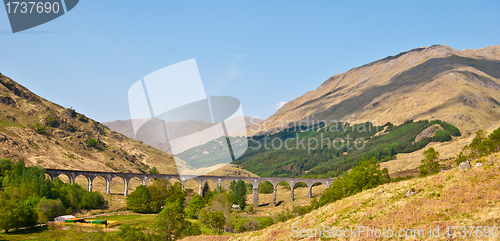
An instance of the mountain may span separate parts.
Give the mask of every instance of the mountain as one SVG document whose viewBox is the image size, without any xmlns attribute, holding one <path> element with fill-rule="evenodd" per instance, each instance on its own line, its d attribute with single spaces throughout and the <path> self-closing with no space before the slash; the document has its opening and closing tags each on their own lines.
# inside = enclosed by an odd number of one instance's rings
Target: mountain
<svg viewBox="0 0 500 241">
<path fill-rule="evenodd" d="M 474 130 L 487 127 L 500 118 L 500 46 L 493 46 L 472 50 L 458 50 L 442 45 L 435 45 L 430 47 L 417 48 L 364 65 L 330 77 L 316 89 L 288 102 L 274 114 L 263 122 L 249 129 L 250 134 L 274 133 L 301 121 L 310 125 L 320 120 L 328 122 L 343 121 L 351 123 L 361 123 L 367 121 L 380 125 L 390 122 L 397 125 L 409 120 L 424 120 L 441 119 L 456 126 L 461 130 Z"/>
<path fill-rule="evenodd" d="M 155 136 L 152 133 L 158 132 L 154 129 L 158 126 L 169 126 L 167 132 L 173 131 L 175 129 L 176 132 L 184 130 L 187 132 L 185 133 L 175 133 L 176 136 L 185 136 L 194 132 L 203 130 L 209 128 L 215 124 L 191 120 L 179 122 L 171 123 L 167 125 L 160 125 L 154 121 L 161 122 L 163 121 L 158 119 L 153 119 L 153 121 L 146 124 L 140 128 L 143 129 L 143 133 L 150 133 L 146 136 Z M 126 136 L 137 140 L 141 140 L 147 143 L 150 143 L 139 136 L 139 138 L 134 134 L 134 130 L 132 125 L 132 121 L 130 120 L 119 120 L 107 122 L 103 122 L 103 125 L 107 126 L 110 129 Z M 248 128 L 259 123 L 264 120 L 258 118 L 250 117 L 245 116 L 246 128 Z M 167 143 L 162 143 L 150 144 L 158 149 L 166 152 L 170 152 L 170 146 L 167 139 Z"/>
<path fill-rule="evenodd" d="M 177 171 L 173 157 L 161 151 L 111 130 L 100 123 L 85 116 L 72 109 L 63 107 L 38 96 L 16 82 L 0 73 L 0 157 L 18 160 L 24 160 L 27 165 L 36 165 L 48 168 L 71 169 L 101 171 L 140 172 L 146 172 L 154 166 L 162 173 L 176 173 Z"/>
<path fill-rule="evenodd" d="M 111 130 L 106 126 L 81 114 L 70 108 L 64 108 L 37 95 L 8 77 L 0 73 L 0 158 L 9 158 L 15 160 L 23 160 L 29 166 L 35 165 L 47 168 L 119 172 L 148 172 L 152 167 L 156 167 L 159 172 L 165 174 L 178 174 L 176 163 L 172 156 L 158 149 Z M 227 165 L 206 175 L 233 175 L 256 176 L 235 165 Z"/>
</svg>

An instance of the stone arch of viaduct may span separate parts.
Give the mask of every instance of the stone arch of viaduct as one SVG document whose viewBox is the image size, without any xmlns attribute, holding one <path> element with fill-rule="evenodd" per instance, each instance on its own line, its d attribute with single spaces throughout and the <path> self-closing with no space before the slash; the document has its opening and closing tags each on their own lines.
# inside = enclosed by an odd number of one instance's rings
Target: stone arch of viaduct
<svg viewBox="0 0 500 241">
<path fill-rule="evenodd" d="M 202 188 L 204 183 L 209 180 L 212 180 L 219 186 L 225 181 L 241 180 L 250 182 L 253 187 L 253 205 L 258 207 L 258 187 L 262 182 L 269 181 L 273 186 L 273 205 L 276 205 L 277 184 L 281 182 L 285 182 L 289 184 L 291 188 L 291 199 L 293 202 L 294 196 L 294 187 L 296 183 L 302 182 L 306 184 L 309 190 L 308 193 L 310 199 L 312 196 L 312 188 L 314 184 L 319 183 L 323 184 L 328 189 L 335 179 L 319 179 L 297 178 L 264 177 L 242 177 L 220 176 L 182 176 L 186 178 L 181 179 L 179 175 L 169 174 L 152 174 L 130 173 L 100 172 L 71 170 L 51 169 L 45 169 L 51 180 L 52 180 L 60 175 L 64 175 L 68 176 L 71 184 L 73 184 L 76 178 L 81 175 L 88 179 L 88 190 L 92 192 L 92 184 L 94 179 L 98 176 L 103 177 L 106 181 L 106 194 L 110 194 L 110 185 L 113 178 L 120 177 L 124 180 L 124 195 L 128 196 L 128 187 L 129 181 L 133 178 L 139 178 L 144 186 L 146 186 L 149 179 L 162 178 L 168 181 L 174 179 L 181 181 L 182 185 L 185 186 L 187 180 L 193 179 L 199 182 L 199 194 L 202 195 Z"/>
</svg>

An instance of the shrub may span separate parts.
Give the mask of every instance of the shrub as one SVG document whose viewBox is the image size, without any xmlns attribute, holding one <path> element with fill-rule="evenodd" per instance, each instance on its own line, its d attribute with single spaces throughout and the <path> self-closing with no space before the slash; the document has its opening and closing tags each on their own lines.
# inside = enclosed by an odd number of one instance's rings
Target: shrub
<svg viewBox="0 0 500 241">
<path fill-rule="evenodd" d="M 46 132 L 46 126 L 42 125 L 39 124 L 39 123 L 35 123 L 37 124 L 32 125 L 32 128 L 39 134 L 45 134 Z"/>
<path fill-rule="evenodd" d="M 253 205 L 248 205 L 247 208 L 247 212 L 250 213 L 255 213 L 255 210 Z"/>
<path fill-rule="evenodd" d="M 66 129 L 71 132 L 74 132 L 76 130 L 75 127 L 73 127 L 71 123 L 67 123 L 67 125 Z"/>
<path fill-rule="evenodd" d="M 88 122 L 88 120 L 84 115 L 80 114 L 79 116 L 78 114 L 78 120 L 84 122 Z"/>
<path fill-rule="evenodd" d="M 159 174 L 159 172 L 156 167 L 154 167 L 150 169 L 150 174 Z"/>
<path fill-rule="evenodd" d="M 56 118 L 50 117 L 48 117 L 47 120 L 47 125 L 53 127 L 55 127 L 57 123 L 58 122 L 54 119 Z"/>
<path fill-rule="evenodd" d="M 294 216 L 290 210 L 291 209 L 287 208 L 286 209 L 279 213 L 278 214 L 276 218 L 277 222 L 284 222 L 294 217 Z"/>
<path fill-rule="evenodd" d="M 92 148 L 97 148 L 97 146 L 98 142 L 94 139 L 93 138 L 89 138 L 87 141 L 87 145 Z"/>
<path fill-rule="evenodd" d="M 114 164 L 110 162 L 105 162 L 105 165 L 110 168 L 113 169 L 115 168 Z"/>
<path fill-rule="evenodd" d="M 274 220 L 270 217 L 260 217 L 262 218 L 258 218 L 259 222 L 258 230 L 259 229 L 263 229 L 270 226 L 274 224 Z"/>
</svg>

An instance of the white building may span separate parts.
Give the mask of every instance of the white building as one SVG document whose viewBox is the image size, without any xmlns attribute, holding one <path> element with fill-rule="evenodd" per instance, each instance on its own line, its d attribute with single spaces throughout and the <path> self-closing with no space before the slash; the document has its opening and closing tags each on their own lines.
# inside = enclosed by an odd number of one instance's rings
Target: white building
<svg viewBox="0 0 500 241">
<path fill-rule="evenodd" d="M 75 216 L 69 215 L 65 215 L 63 216 L 59 216 L 54 219 L 54 222 L 65 222 L 65 220 L 75 218 Z"/>
</svg>

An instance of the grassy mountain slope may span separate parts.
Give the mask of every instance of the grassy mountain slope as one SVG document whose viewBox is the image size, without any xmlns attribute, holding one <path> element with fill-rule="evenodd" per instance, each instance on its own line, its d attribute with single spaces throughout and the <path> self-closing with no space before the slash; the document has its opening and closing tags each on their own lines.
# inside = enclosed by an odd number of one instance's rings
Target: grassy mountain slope
<svg viewBox="0 0 500 241">
<path fill-rule="evenodd" d="M 69 108 L 65 108 L 38 96 L 6 76 L 0 74 L 0 157 L 26 161 L 26 165 L 36 165 L 48 168 L 85 170 L 94 171 L 139 172 L 147 172 L 154 166 L 162 174 L 177 174 L 176 164 L 172 156 L 160 150 L 111 130 L 107 127 Z M 256 176 L 236 165 L 228 165 L 206 175 Z M 81 184 L 85 186 L 86 179 Z"/>
<path fill-rule="evenodd" d="M 0 74 L 0 155 L 5 158 L 22 159 L 29 165 L 38 165 L 47 168 L 73 169 L 103 171 L 138 172 L 145 172 L 154 165 L 163 173 L 177 173 L 175 162 L 171 156 L 163 152 L 110 130 L 103 125 L 78 113 L 71 109 L 62 107 L 36 95 L 6 76 Z"/>
<path fill-rule="evenodd" d="M 474 130 L 487 127 L 500 117 L 500 46 L 491 46 L 474 50 L 456 50 L 447 46 L 435 45 L 435 46 L 418 48 L 385 58 L 331 77 L 316 89 L 290 101 L 265 121 L 256 126 L 249 129 L 252 134 L 268 132 L 273 132 L 278 128 L 285 126 L 290 122 L 304 120 L 325 120 L 329 122 L 333 120 L 359 123 L 367 121 L 382 124 L 388 122 L 399 124 L 409 119 L 418 120 L 441 119 L 458 127 L 462 130 Z"/>
<path fill-rule="evenodd" d="M 476 163 L 472 163 L 473 168 L 468 170 L 461 170 L 457 168 L 424 178 L 419 178 L 393 183 L 389 183 L 357 194 L 327 205 L 302 216 L 297 217 L 282 223 L 278 223 L 262 230 L 227 236 L 201 236 L 185 238 L 188 240 L 292 240 L 292 226 L 296 226 L 300 229 L 320 229 L 324 226 L 342 229 L 363 226 L 372 228 L 397 230 L 402 229 L 424 229 L 426 236 L 422 238 L 413 238 L 417 240 L 461 240 L 457 235 L 455 239 L 445 238 L 447 226 L 499 226 L 500 216 L 500 190 L 498 186 L 500 179 L 500 163 L 497 153 L 482 159 L 484 165 L 474 168 Z M 440 239 L 429 239 L 428 228 L 436 228 L 440 225 Z M 336 240 L 374 240 L 365 238 L 341 238 Z M 409 189 L 414 189 L 416 193 L 408 198 L 406 194 Z M 498 240 L 491 237 L 479 240 Z M 306 237 L 302 240 L 320 240 Z M 474 232 L 471 239 L 477 240 Z"/>
</svg>

